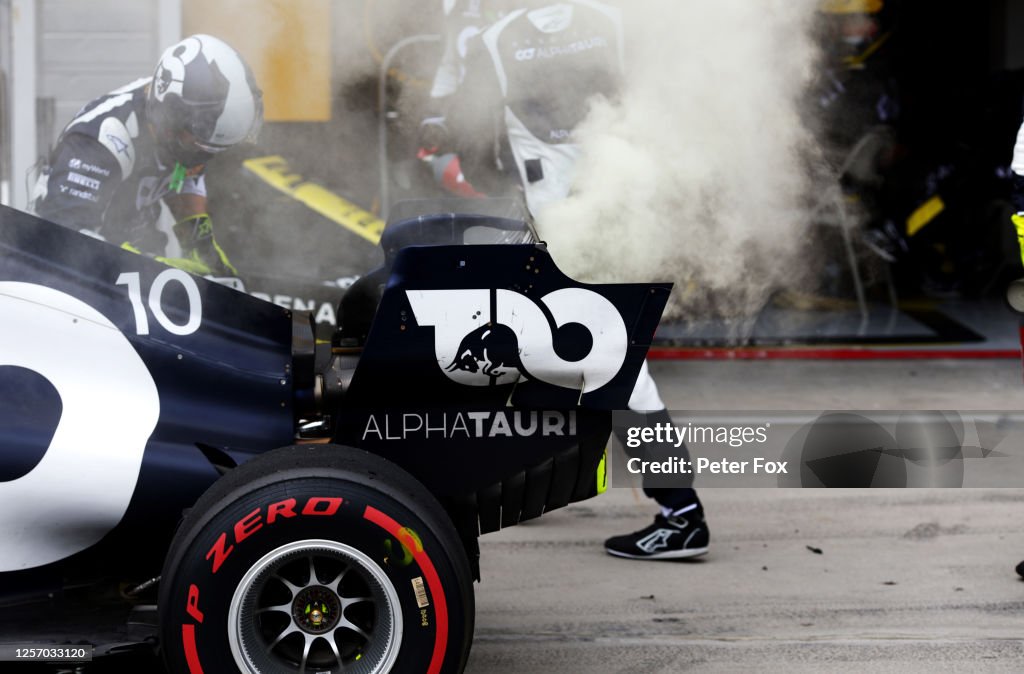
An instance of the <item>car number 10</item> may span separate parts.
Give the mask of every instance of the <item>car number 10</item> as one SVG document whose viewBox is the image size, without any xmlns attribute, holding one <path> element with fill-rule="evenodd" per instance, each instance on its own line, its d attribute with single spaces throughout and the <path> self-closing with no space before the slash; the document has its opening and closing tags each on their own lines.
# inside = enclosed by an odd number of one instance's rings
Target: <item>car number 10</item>
<svg viewBox="0 0 1024 674">
<path fill-rule="evenodd" d="M 193 277 L 181 270 L 172 268 L 162 271 L 154 280 L 148 294 L 148 307 L 156 321 L 166 330 L 172 334 L 180 336 L 190 335 L 200 328 L 202 316 L 202 302 L 198 287 Z M 137 335 L 149 335 L 149 323 L 142 299 L 142 290 L 139 272 L 126 272 L 119 275 L 116 284 L 127 286 L 136 324 Z M 162 302 L 164 292 L 170 282 L 176 282 L 184 288 L 188 301 L 188 320 L 182 325 L 175 324 L 165 313 Z"/>
</svg>

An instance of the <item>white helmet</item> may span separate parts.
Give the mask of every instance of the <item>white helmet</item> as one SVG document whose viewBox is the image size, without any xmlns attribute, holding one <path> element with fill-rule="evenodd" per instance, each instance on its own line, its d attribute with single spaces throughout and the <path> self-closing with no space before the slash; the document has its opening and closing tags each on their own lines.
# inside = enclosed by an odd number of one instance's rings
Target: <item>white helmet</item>
<svg viewBox="0 0 1024 674">
<path fill-rule="evenodd" d="M 241 142 L 255 140 L 262 125 L 263 115 L 262 94 L 249 67 L 235 50 L 219 39 L 208 35 L 192 35 L 168 48 L 158 62 L 147 99 L 147 117 L 152 126 L 156 139 L 167 159 L 191 166 L 203 163 L 212 155 Z"/>
</svg>

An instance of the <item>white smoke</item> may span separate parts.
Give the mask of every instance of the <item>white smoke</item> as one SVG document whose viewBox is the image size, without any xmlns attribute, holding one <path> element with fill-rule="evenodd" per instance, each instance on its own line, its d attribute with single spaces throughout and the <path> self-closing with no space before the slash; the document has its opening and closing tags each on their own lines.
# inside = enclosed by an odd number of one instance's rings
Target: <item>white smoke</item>
<svg viewBox="0 0 1024 674">
<path fill-rule="evenodd" d="M 585 155 L 579 166 L 575 194 L 539 213 L 538 227 L 560 267 L 572 276 L 593 281 L 671 281 L 677 284 L 669 313 L 685 317 L 697 311 L 736 315 L 759 307 L 773 290 L 791 279 L 800 268 L 811 187 L 807 159 L 814 143 L 800 116 L 803 95 L 814 72 L 818 52 L 812 32 L 816 0 L 719 0 L 715 2 L 635 0 L 622 4 L 627 23 L 627 86 L 620 102 L 596 101 L 578 133 Z"/>
</svg>

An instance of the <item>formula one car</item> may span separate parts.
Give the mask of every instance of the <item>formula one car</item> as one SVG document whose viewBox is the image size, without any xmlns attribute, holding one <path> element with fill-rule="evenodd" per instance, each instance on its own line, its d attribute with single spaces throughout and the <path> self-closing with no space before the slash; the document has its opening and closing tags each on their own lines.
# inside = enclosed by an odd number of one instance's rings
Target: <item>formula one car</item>
<svg viewBox="0 0 1024 674">
<path fill-rule="evenodd" d="M 145 598 L 145 587 L 158 585 L 159 647 L 171 673 L 458 672 L 465 666 L 474 626 L 473 579 L 479 579 L 477 536 L 602 492 L 607 478 L 604 459 L 613 409 L 624 409 L 670 291 L 669 285 L 584 285 L 563 276 L 525 222 L 500 217 L 449 213 L 404 217 L 388 226 L 381 242 L 387 262 L 341 305 L 342 327 L 329 344 L 315 344 L 310 318 L 11 209 L 0 207 L 0 644 L 13 641 L 6 626 L 17 624 L 19 642 L 98 643 L 96 617 L 86 609 L 102 593 Z"/>
</svg>

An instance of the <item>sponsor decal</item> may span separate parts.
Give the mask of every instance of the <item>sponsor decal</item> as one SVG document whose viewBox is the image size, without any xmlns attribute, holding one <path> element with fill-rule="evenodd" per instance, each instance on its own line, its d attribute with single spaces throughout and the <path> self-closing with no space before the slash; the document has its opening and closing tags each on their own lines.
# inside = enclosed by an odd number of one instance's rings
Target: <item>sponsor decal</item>
<svg viewBox="0 0 1024 674">
<path fill-rule="evenodd" d="M 137 122 L 136 116 L 132 112 L 128 118 L 127 122 L 122 122 L 118 117 L 111 115 L 102 120 L 97 138 L 102 145 L 108 149 L 113 157 L 118 163 L 122 176 L 127 177 L 133 172 L 136 154 L 132 139 L 138 135 Z"/>
<path fill-rule="evenodd" d="M 477 386 L 511 384 L 524 377 L 586 393 L 598 390 L 613 380 L 624 363 L 628 346 L 627 332 L 623 319 L 613 304 L 598 293 L 582 288 L 562 288 L 535 300 L 516 292 L 503 289 L 431 290 L 405 291 L 419 327 L 433 327 L 435 354 L 438 365 L 449 379 L 464 385 Z"/>
<path fill-rule="evenodd" d="M 579 53 L 597 48 L 604 48 L 608 46 L 608 42 L 605 38 L 598 36 L 573 42 L 563 46 L 540 47 L 537 51 L 537 57 L 543 59 L 547 59 Z"/>
<path fill-rule="evenodd" d="M 191 584 L 187 595 L 186 604 L 186 611 L 196 622 L 201 624 L 204 619 L 204 614 L 199 608 L 199 589 L 197 585 Z"/>
<path fill-rule="evenodd" d="M 270 504 L 265 511 L 261 506 L 250 512 L 235 523 L 231 529 L 221 533 L 205 557 L 211 564 L 212 573 L 216 574 L 234 550 L 236 545 L 241 543 L 265 526 L 271 526 L 282 519 L 288 519 L 301 516 L 334 516 L 343 503 L 342 497 L 310 497 L 300 506 L 296 499 L 290 498 Z"/>
<path fill-rule="evenodd" d="M 263 300 L 294 311 L 306 311 L 314 314 L 315 322 L 333 325 L 336 324 L 336 314 L 334 304 L 327 302 L 318 303 L 316 299 L 304 299 L 282 294 L 271 294 L 259 292 L 252 292 L 251 295 Z"/>
<path fill-rule="evenodd" d="M 649 554 L 653 554 L 659 550 L 667 548 L 669 538 L 679 532 L 666 529 L 658 529 L 647 536 L 637 541 L 636 546 L 641 550 Z"/>
<path fill-rule="evenodd" d="M 528 61 L 536 59 L 549 59 L 576 54 L 598 48 L 608 47 L 608 40 L 600 36 L 595 36 L 566 44 L 543 47 L 517 49 L 514 55 L 517 61 Z"/>
<path fill-rule="evenodd" d="M 110 175 L 110 171 L 94 164 L 84 162 L 79 158 L 72 158 L 69 162 L 69 168 L 73 170 L 86 172 L 107 177 Z"/>
<path fill-rule="evenodd" d="M 361 440 L 374 439 L 381 441 L 421 439 L 439 439 L 443 440 L 506 437 L 513 438 L 576 436 L 577 432 L 576 412 L 509 410 L 490 411 L 403 413 L 391 413 L 371 414 L 367 419 Z"/>
<path fill-rule="evenodd" d="M 94 193 L 88 192 L 74 188 L 67 188 L 67 193 L 74 197 L 92 202 L 98 202 L 98 197 Z M 64 192 L 65 186 L 61 185 L 62 190 Z"/>
<path fill-rule="evenodd" d="M 121 138 L 113 134 L 107 133 L 106 137 L 117 153 L 120 153 L 130 157 L 128 144 Z"/>
<path fill-rule="evenodd" d="M 94 178 L 90 178 L 76 172 L 72 171 L 68 173 L 67 178 L 68 182 L 74 183 L 88 188 L 94 190 L 99 190 L 101 186 L 101 182 Z"/>
<path fill-rule="evenodd" d="M 261 506 L 239 519 L 231 528 L 220 535 L 206 555 L 206 559 L 211 562 L 212 573 L 216 574 L 238 544 L 240 544 L 266 526 L 272 526 L 280 520 L 301 517 L 332 516 L 336 514 L 344 501 L 342 497 L 309 497 L 300 504 L 295 498 L 289 498 L 270 504 L 265 509 Z M 181 625 L 183 651 L 190 674 L 200 674 L 204 671 L 199 656 L 197 642 L 196 627 L 203 624 L 205 616 L 200 603 L 200 587 L 193 582 L 189 587 L 185 599 L 185 613 L 193 622 L 183 621 Z"/>
</svg>

